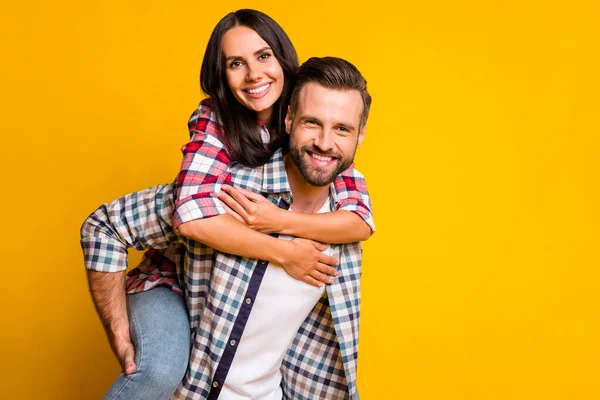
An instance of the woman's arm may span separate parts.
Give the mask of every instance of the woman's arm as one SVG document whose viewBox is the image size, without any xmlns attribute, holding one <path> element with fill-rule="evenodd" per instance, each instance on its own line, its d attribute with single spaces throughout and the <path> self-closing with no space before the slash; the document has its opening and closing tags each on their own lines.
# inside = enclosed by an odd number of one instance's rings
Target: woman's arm
<svg viewBox="0 0 600 400">
<path fill-rule="evenodd" d="M 222 215 L 214 217 L 191 221 L 183 224 L 178 229 L 180 234 L 191 239 L 205 244 L 222 252 L 239 255 L 246 257 L 269 261 L 281 264 L 292 277 L 318 287 L 322 287 L 322 283 L 333 283 L 329 276 L 337 276 L 337 271 L 331 266 L 337 266 L 338 260 L 320 252 L 327 247 L 320 243 L 302 239 L 283 240 L 252 230 L 229 215 Z"/>
<path fill-rule="evenodd" d="M 375 230 L 371 208 L 371 204 L 364 176 L 352 166 L 338 176 L 334 182 L 335 193 L 337 202 L 337 210 L 329 213 L 313 214 L 287 212 L 276 207 L 259 195 L 240 189 L 232 188 L 228 186 L 224 187 L 226 194 L 222 193 L 219 197 L 228 207 L 241 217 L 240 220 L 254 230 L 267 233 L 275 232 L 315 240 L 322 242 L 341 244 L 367 240 Z"/>
<path fill-rule="evenodd" d="M 368 239 L 372 232 L 371 227 L 357 214 L 351 211 L 341 210 L 325 213 L 309 213 L 291 212 L 278 208 L 262 196 L 247 190 L 224 185 L 218 198 L 232 211 L 231 215 L 252 229 L 264 233 L 278 233 L 315 240 L 322 242 L 339 244 L 356 242 Z"/>
<path fill-rule="evenodd" d="M 326 243 L 341 244 L 367 240 L 371 236 L 372 232 L 370 226 L 359 216 L 349 211 L 340 210 L 331 212 L 315 214 L 293 212 L 285 214 L 281 221 L 281 227 L 279 233 L 302 237 Z"/>
<path fill-rule="evenodd" d="M 370 197 L 364 176 L 359 171 L 354 168 L 354 163 L 349 168 L 338 176 L 334 181 L 334 185 L 337 201 L 337 212 L 344 211 L 352 213 L 354 217 L 359 217 L 368 229 L 366 238 L 370 237 L 374 232 L 375 228 Z M 358 220 L 352 223 L 357 224 Z"/>
</svg>

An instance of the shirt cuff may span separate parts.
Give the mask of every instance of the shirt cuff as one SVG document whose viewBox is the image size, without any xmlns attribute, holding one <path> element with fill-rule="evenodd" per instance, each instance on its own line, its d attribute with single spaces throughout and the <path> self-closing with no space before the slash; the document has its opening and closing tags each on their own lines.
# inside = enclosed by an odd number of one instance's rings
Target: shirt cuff
<svg viewBox="0 0 600 400">
<path fill-rule="evenodd" d="M 176 208 L 173 219 L 173 228 L 177 229 L 181 224 L 195 220 L 213 217 L 219 215 L 225 214 L 226 212 L 220 201 L 216 198 L 211 196 L 194 198 L 193 195 L 179 204 Z"/>
<path fill-rule="evenodd" d="M 337 206 L 337 210 L 341 210 L 348 211 L 352 212 L 360 217 L 368 224 L 373 234 L 375 231 L 375 226 L 373 216 L 371 210 L 362 202 L 358 200 L 354 199 L 344 199 L 339 202 Z"/>
<path fill-rule="evenodd" d="M 121 242 L 107 239 L 94 237 L 95 238 L 85 238 L 81 239 L 81 244 L 84 254 L 84 262 L 86 269 L 101 272 L 118 272 L 126 270 L 128 265 L 128 254 L 126 249 Z"/>
</svg>

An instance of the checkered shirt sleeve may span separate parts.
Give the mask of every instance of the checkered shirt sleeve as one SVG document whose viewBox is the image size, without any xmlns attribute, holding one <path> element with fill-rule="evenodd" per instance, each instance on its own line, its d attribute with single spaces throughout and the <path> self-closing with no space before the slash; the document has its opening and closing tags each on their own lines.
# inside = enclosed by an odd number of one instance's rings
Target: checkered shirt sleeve
<svg viewBox="0 0 600 400">
<path fill-rule="evenodd" d="M 334 185 L 338 202 L 337 206 L 337 210 L 344 210 L 352 212 L 361 217 L 370 227 L 373 233 L 375 230 L 375 226 L 372 211 L 371 203 L 367 188 L 366 182 L 363 175 L 352 166 L 338 176 L 334 182 Z"/>
<path fill-rule="evenodd" d="M 221 130 L 211 109 L 209 99 L 205 99 L 200 104 L 198 108 L 192 115 L 188 123 L 191 141 L 182 147 L 183 159 L 177 179 L 175 212 L 173 218 L 173 225 L 174 229 L 183 223 L 198 219 L 206 218 L 226 213 L 217 196 L 220 191 L 221 185 L 229 183 L 231 179 L 230 160 Z"/>
<path fill-rule="evenodd" d="M 161 185 L 137 192 L 131 193 L 112 202 L 103 205 L 93 212 L 84 222 L 81 228 L 81 238 L 80 242 L 84 253 L 84 262 L 87 269 L 103 272 L 118 272 L 127 269 L 127 250 L 132 247 L 141 250 L 151 247 L 155 249 L 165 248 L 171 243 L 179 240 L 171 226 L 172 215 L 173 211 L 174 184 Z"/>
</svg>

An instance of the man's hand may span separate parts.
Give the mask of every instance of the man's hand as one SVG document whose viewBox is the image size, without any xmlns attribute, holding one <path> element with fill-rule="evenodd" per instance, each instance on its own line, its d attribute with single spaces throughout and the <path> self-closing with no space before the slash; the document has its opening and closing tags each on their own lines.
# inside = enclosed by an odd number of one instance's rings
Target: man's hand
<svg viewBox="0 0 600 400">
<path fill-rule="evenodd" d="M 310 240 L 301 238 L 295 238 L 289 242 L 291 246 L 286 258 L 281 262 L 287 273 L 294 278 L 300 280 L 317 287 L 322 287 L 323 283 L 330 284 L 334 282 L 329 276 L 337 276 L 337 272 L 334 267 L 338 265 L 338 260 L 320 252 L 328 248 L 324 244 Z"/>
<path fill-rule="evenodd" d="M 121 365 L 123 372 L 127 375 L 129 375 L 136 371 L 135 356 L 135 348 L 131 340 L 129 331 L 129 327 L 128 325 L 122 329 L 119 329 L 119 333 L 113 333 L 110 329 L 106 328 L 106 333 L 112 350 Z"/>
<path fill-rule="evenodd" d="M 280 231 L 280 213 L 283 211 L 277 207 L 264 197 L 259 194 L 240 188 L 236 188 L 227 185 L 223 185 L 218 197 L 224 205 L 227 212 L 239 221 L 256 231 L 267 234 Z"/>
</svg>

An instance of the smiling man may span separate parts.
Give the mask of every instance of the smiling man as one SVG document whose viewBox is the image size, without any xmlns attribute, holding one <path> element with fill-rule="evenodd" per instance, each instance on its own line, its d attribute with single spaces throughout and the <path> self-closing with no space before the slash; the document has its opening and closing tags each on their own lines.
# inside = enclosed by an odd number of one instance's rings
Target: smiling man
<svg viewBox="0 0 600 400">
<path fill-rule="evenodd" d="M 286 167 L 289 176 L 290 171 L 298 171 L 306 181 L 302 184 L 318 188 L 322 188 L 334 181 L 336 177 L 352 164 L 357 147 L 361 144 L 364 138 L 366 121 L 356 120 L 356 115 L 361 115 L 363 108 L 367 107 L 359 90 L 349 90 L 345 91 L 328 88 L 320 83 L 310 82 L 298 82 L 292 97 L 286 120 L 286 128 L 288 132 L 295 132 L 290 138 L 289 155 L 286 159 Z"/>
<path fill-rule="evenodd" d="M 109 264 L 123 255 L 124 248 L 137 244 L 168 249 L 147 258 L 145 264 L 133 271 L 128 282 L 128 292 L 137 294 L 160 270 L 175 271 L 180 282 L 171 282 L 170 287 L 187 295 L 192 338 L 191 356 L 185 377 L 175 392 L 174 398 L 205 399 L 358 398 L 356 382 L 360 301 L 361 243 L 330 245 L 323 251 L 338 261 L 337 276 L 325 287 L 312 286 L 290 277 L 280 265 L 221 253 L 199 243 L 185 243 L 185 249 L 176 250 L 180 239 L 171 228 L 174 189 L 172 184 L 149 189 L 126 196 L 102 207 L 90 216 L 82 228 L 82 243 L 93 296 L 102 319 L 107 321 L 114 310 L 95 294 L 94 288 L 105 271 L 115 271 L 110 265 L 101 265 L 100 259 Z M 232 185 L 261 194 L 242 196 L 237 189 L 229 188 L 222 198 L 239 215 L 249 203 L 272 207 L 272 213 L 287 212 L 317 213 L 334 210 L 338 201 L 333 186 L 334 179 L 351 165 L 357 148 L 363 139 L 371 101 L 364 78 L 352 64 L 339 58 L 310 58 L 301 66 L 286 120 L 286 130 L 290 136 L 288 154 L 278 150 L 267 164 L 258 168 L 232 168 Z M 181 250 L 205 259 L 204 271 L 188 267 Z M 160 343 L 146 343 L 142 352 L 159 352 Z M 98 251 L 106 251 L 108 241 L 115 253 L 98 257 Z M 151 354 L 147 359 L 169 358 L 164 354 L 154 358 Z M 293 239 L 280 234 L 280 240 Z M 100 236 L 104 245 L 98 246 Z"/>
</svg>

